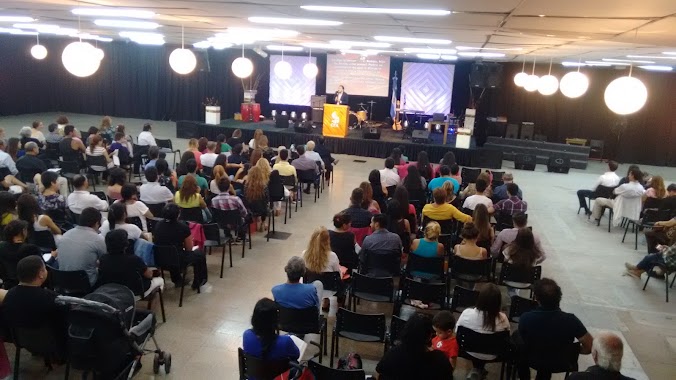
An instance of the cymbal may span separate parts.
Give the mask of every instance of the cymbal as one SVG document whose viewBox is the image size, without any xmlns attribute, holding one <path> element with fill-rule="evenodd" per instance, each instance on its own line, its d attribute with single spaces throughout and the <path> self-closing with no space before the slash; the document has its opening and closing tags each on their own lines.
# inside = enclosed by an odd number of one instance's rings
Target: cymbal
<svg viewBox="0 0 676 380">
<path fill-rule="evenodd" d="M 359 103 L 358 106 L 363 106 L 367 104 L 364 103 Z"/>
<path fill-rule="evenodd" d="M 374 101 L 370 101 L 366 103 L 372 104 L 376 104 L 378 102 Z"/>
</svg>

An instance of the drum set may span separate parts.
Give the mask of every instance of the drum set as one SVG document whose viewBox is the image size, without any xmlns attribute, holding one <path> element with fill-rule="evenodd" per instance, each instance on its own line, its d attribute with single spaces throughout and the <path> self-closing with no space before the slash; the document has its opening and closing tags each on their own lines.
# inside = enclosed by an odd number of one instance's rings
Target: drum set
<svg viewBox="0 0 676 380">
<path fill-rule="evenodd" d="M 366 103 L 360 103 L 357 105 L 361 108 L 357 111 L 350 111 L 349 116 L 349 128 L 354 129 L 358 128 L 360 129 L 368 125 L 371 120 L 372 111 L 373 105 L 377 103 L 374 101 L 370 101 Z M 369 111 L 365 108 L 368 103 L 369 107 Z"/>
</svg>

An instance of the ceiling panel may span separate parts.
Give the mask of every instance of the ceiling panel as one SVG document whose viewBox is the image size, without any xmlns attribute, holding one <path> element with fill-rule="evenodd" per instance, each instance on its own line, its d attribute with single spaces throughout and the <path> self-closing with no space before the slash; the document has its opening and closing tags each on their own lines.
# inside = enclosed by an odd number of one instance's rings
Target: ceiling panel
<svg viewBox="0 0 676 380">
<path fill-rule="evenodd" d="M 527 0 L 513 13 L 516 15 L 535 15 L 558 16 L 591 17 L 599 17 L 603 18 L 622 17 L 632 18 L 639 17 L 661 17 L 676 13 L 676 2 L 673 0 L 653 0 L 640 2 L 635 0 L 568 0 L 564 1 L 534 0 Z"/>
<path fill-rule="evenodd" d="M 649 21 L 645 19 L 628 20 L 606 19 L 582 19 L 552 18 L 548 17 L 544 18 L 536 17 L 510 17 L 504 26 L 507 28 L 525 31 L 529 31 L 556 32 L 563 31 L 571 33 L 587 33 L 615 35 L 640 26 Z"/>
</svg>

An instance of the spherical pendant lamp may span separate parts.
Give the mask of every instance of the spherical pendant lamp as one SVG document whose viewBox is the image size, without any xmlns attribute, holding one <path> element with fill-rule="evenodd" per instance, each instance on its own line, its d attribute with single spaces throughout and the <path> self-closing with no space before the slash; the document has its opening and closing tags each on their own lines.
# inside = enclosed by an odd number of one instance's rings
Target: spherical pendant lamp
<svg viewBox="0 0 676 380">
<path fill-rule="evenodd" d="M 291 65 L 287 62 L 282 60 L 282 61 L 277 62 L 277 63 L 274 68 L 275 75 L 280 79 L 285 80 L 289 79 L 291 76 L 293 71 Z"/>
<path fill-rule="evenodd" d="M 607 87 L 604 94 L 604 100 L 609 109 L 615 113 L 621 115 L 626 115 L 634 113 L 641 109 L 646 103 L 648 94 L 646 86 L 637 78 L 629 76 L 625 76 L 613 80 Z"/>
<path fill-rule="evenodd" d="M 589 80 L 587 76 L 577 71 L 566 73 L 561 79 L 559 88 L 560 88 L 562 94 L 570 98 L 577 98 L 583 95 L 587 90 L 589 86 Z"/>
<path fill-rule="evenodd" d="M 169 59 L 169 63 L 172 69 L 177 73 L 183 75 L 191 73 L 195 68 L 197 63 L 196 58 L 193 52 L 187 49 L 179 48 L 171 52 Z"/>
<path fill-rule="evenodd" d="M 100 61 L 104 58 L 105 54 L 103 50 L 99 48 L 95 48 L 96 54 L 96 55 Z"/>
<path fill-rule="evenodd" d="M 304 76 L 310 79 L 314 78 L 317 76 L 318 72 L 318 67 L 313 63 L 306 63 L 303 68 L 303 72 Z"/>
<path fill-rule="evenodd" d="M 539 79 L 538 88 L 538 92 L 543 95 L 547 96 L 552 95 L 558 91 L 559 85 L 559 80 L 555 76 L 549 75 L 545 75 Z"/>
<path fill-rule="evenodd" d="M 524 84 L 524 89 L 529 92 L 533 92 L 537 90 L 538 89 L 539 81 L 539 76 L 532 74 L 533 75 L 528 75 Z"/>
<path fill-rule="evenodd" d="M 93 46 L 89 43 L 78 41 L 70 44 L 63 50 L 62 57 L 62 62 L 67 71 L 76 76 L 81 77 L 87 77 L 93 74 L 98 70 L 101 61 Z"/>
<path fill-rule="evenodd" d="M 231 67 L 234 74 L 239 78 L 247 78 L 252 74 L 253 70 L 253 63 L 247 58 L 243 57 L 239 57 L 234 60 Z"/>
<path fill-rule="evenodd" d="M 520 87 L 524 87 L 528 75 L 525 71 L 525 57 L 524 55 L 522 67 L 522 72 L 516 74 L 514 78 L 514 82 L 516 86 Z"/>
<path fill-rule="evenodd" d="M 32 56 L 36 59 L 41 60 L 45 58 L 47 56 L 48 52 L 46 48 L 42 45 L 37 44 L 32 47 L 30 52 Z"/>
</svg>

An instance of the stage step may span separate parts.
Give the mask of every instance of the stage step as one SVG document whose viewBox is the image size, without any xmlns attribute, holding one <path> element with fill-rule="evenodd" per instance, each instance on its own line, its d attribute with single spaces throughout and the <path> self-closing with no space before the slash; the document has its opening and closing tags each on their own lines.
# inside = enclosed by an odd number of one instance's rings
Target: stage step
<svg viewBox="0 0 676 380">
<path fill-rule="evenodd" d="M 510 139 L 491 136 L 487 140 L 483 147 L 487 149 L 502 151 L 504 160 L 514 161 L 515 154 L 531 154 L 536 156 L 537 163 L 541 165 L 546 165 L 550 157 L 570 158 L 571 168 L 582 169 L 587 169 L 590 148 L 587 146 L 580 146 L 547 142 L 534 141 L 530 140 Z"/>
</svg>

